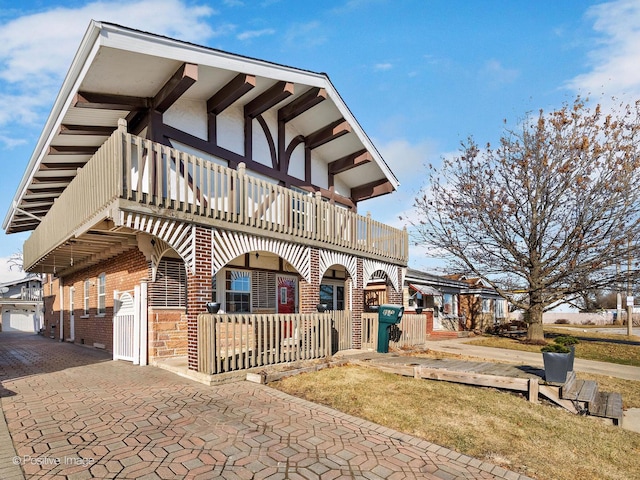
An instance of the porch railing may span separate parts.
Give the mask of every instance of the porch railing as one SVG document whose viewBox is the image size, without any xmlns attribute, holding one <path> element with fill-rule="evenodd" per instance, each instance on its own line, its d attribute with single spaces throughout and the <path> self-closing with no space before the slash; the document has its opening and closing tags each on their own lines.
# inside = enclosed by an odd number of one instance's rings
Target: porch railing
<svg viewBox="0 0 640 480">
<path fill-rule="evenodd" d="M 389 347 L 393 349 L 423 345 L 427 339 L 427 317 L 422 314 L 404 314 L 399 324 L 391 326 Z M 378 328 L 378 313 L 362 313 L 362 349 L 377 350 Z"/>
<path fill-rule="evenodd" d="M 158 215 L 166 214 L 165 210 L 179 211 L 199 218 L 204 222 L 228 223 L 231 229 L 237 225 L 273 236 L 282 236 L 305 243 L 316 242 L 382 258 L 394 263 L 406 264 L 408 257 L 408 236 L 406 230 L 400 230 L 322 200 L 319 195 L 301 193 L 249 175 L 242 164 L 235 170 L 164 145 L 127 133 L 125 124 L 121 123 L 120 128 L 113 133 L 61 194 L 39 226 L 27 241 L 24 248 L 25 266 L 28 268 L 63 242 L 73 233 L 117 198 L 125 199 L 156 211 Z"/>
<path fill-rule="evenodd" d="M 242 314 L 224 315 L 202 314 L 198 316 L 198 371 L 207 374 L 214 374 L 263 366 L 305 360 L 324 358 L 331 355 L 332 321 L 332 314 L 329 312 L 309 314 Z"/>
</svg>

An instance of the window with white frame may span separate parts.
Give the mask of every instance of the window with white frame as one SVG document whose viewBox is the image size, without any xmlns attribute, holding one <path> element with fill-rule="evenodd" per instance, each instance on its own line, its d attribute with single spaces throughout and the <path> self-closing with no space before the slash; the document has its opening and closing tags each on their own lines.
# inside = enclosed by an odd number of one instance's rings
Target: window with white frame
<svg viewBox="0 0 640 480">
<path fill-rule="evenodd" d="M 106 312 L 106 273 L 103 273 L 98 276 L 97 287 L 97 313 L 100 315 L 104 315 Z"/>
<path fill-rule="evenodd" d="M 326 304 L 328 310 L 345 310 L 344 285 L 324 283 L 320 285 L 319 295 L 321 304 Z"/>
<path fill-rule="evenodd" d="M 226 313 L 251 312 L 251 279 L 249 271 L 231 270 L 227 270 L 225 277 L 226 290 L 225 295 Z"/>
<path fill-rule="evenodd" d="M 492 303 L 491 299 L 485 298 L 483 298 L 482 301 L 482 312 L 485 313 L 490 313 L 492 312 L 491 303 Z"/>
<path fill-rule="evenodd" d="M 83 292 L 83 315 L 88 317 L 89 313 L 89 304 L 90 284 L 90 280 L 86 280 L 84 281 Z"/>
<path fill-rule="evenodd" d="M 496 300 L 495 305 L 495 317 L 501 319 L 502 319 L 506 317 L 507 307 L 507 301 L 501 298 Z"/>
<path fill-rule="evenodd" d="M 457 295 L 453 294 L 449 294 L 445 293 L 443 296 L 443 303 L 442 308 L 443 314 L 447 315 L 456 316 L 458 310 L 457 299 Z"/>
</svg>

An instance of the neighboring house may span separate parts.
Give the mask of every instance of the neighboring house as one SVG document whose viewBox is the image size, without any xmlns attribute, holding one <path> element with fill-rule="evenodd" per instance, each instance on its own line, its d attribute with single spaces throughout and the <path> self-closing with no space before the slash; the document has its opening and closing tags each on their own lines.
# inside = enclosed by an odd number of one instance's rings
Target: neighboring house
<svg viewBox="0 0 640 480">
<path fill-rule="evenodd" d="M 160 357 L 187 355 L 190 369 L 197 369 L 197 315 L 206 312 L 206 302 L 217 301 L 223 313 L 314 313 L 319 303 L 351 313 L 351 347 L 360 348 L 364 292 L 371 279 L 382 281 L 388 302 L 401 302 L 402 276 L 408 260 L 408 233 L 358 214 L 359 202 L 394 191 L 399 183 L 333 86 L 327 75 L 244 57 L 107 23 L 92 22 L 77 52 L 2 226 L 9 233 L 32 231 L 23 248 L 25 270 L 49 275 L 45 286 L 47 331 L 56 330 L 56 338 L 112 350 L 122 342 L 132 342 L 142 363 Z M 131 336 L 114 331 L 113 320 L 131 312 L 140 316 L 143 328 Z"/>
<path fill-rule="evenodd" d="M 426 314 L 429 318 L 427 325 L 427 333 L 434 334 L 449 332 L 456 332 L 464 329 L 465 322 L 461 306 L 461 296 L 469 286 L 465 282 L 453 280 L 446 277 L 434 275 L 414 269 L 407 269 L 404 281 L 403 304 L 407 312 L 419 311 Z"/>
<path fill-rule="evenodd" d="M 507 300 L 501 297 L 494 288 L 487 285 L 479 278 L 470 278 L 465 275 L 457 274 L 444 276 L 449 279 L 465 283 L 467 286 L 461 294 L 460 299 L 460 312 L 465 318 L 465 328 L 469 330 L 479 330 L 483 331 L 493 326 L 497 323 L 501 323 L 507 320 L 508 316 L 508 305 Z"/>
<path fill-rule="evenodd" d="M 43 326 L 43 314 L 42 281 L 38 276 L 31 275 L 19 280 L 0 284 L 0 306 L 1 318 L 0 331 L 19 331 L 37 333 Z"/>
</svg>

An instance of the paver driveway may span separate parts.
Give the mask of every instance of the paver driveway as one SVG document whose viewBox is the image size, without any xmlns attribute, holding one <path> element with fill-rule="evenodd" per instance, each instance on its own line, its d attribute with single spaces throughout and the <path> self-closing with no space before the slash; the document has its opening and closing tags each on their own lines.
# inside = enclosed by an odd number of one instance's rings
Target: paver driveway
<svg viewBox="0 0 640 480">
<path fill-rule="evenodd" d="M 21 464 L 26 478 L 143 478 L 147 479 L 208 478 L 333 479 L 338 478 L 521 479 L 525 477 L 404 434 L 284 394 L 268 387 L 245 382 L 209 387 L 153 367 L 138 367 L 125 362 L 114 362 L 103 352 L 27 334 L 0 333 L 0 357 L 1 403 L 17 455 L 13 462 Z"/>
</svg>

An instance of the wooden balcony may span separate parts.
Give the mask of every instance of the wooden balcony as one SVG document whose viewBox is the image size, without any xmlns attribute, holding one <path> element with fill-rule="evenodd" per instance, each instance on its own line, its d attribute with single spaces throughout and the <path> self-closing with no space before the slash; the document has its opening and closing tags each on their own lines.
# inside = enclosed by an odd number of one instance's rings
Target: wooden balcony
<svg viewBox="0 0 640 480">
<path fill-rule="evenodd" d="M 236 170 L 127 133 L 122 124 L 77 174 L 24 245 L 25 270 L 33 268 L 46 256 L 75 236 L 79 236 L 89 227 L 119 211 L 134 211 L 229 230 L 234 230 L 347 252 L 406 266 L 408 257 L 408 236 L 406 230 L 399 230 L 325 201 L 318 195 L 297 192 L 247 174 L 243 164 Z"/>
</svg>

